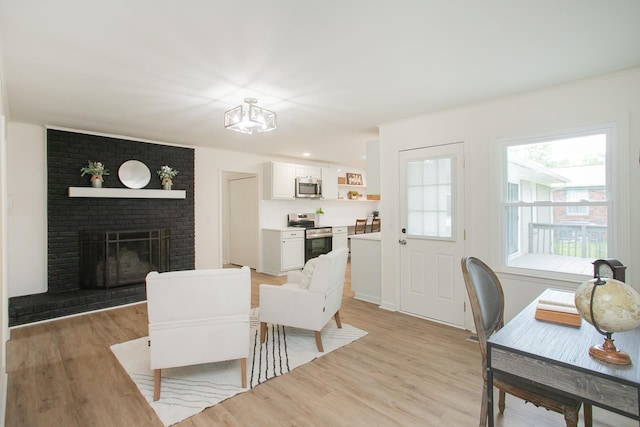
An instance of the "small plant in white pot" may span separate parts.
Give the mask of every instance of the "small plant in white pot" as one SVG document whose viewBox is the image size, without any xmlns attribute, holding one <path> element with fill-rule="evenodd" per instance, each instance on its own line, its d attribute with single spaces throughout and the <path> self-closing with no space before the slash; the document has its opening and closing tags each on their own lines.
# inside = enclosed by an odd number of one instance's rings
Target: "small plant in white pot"
<svg viewBox="0 0 640 427">
<path fill-rule="evenodd" d="M 324 213 L 322 207 L 320 207 L 316 209 L 316 224 L 314 225 L 320 225 L 320 223 L 323 217 Z"/>
<path fill-rule="evenodd" d="M 170 166 L 164 165 L 157 172 L 161 180 L 161 184 L 164 189 L 170 190 L 173 183 L 172 182 L 173 178 L 180 172 L 171 168 Z"/>
<path fill-rule="evenodd" d="M 92 187 L 101 187 L 104 180 L 102 175 L 109 175 L 109 172 L 101 162 L 93 162 L 89 160 L 88 165 L 80 169 L 82 173 L 81 176 L 84 176 L 86 174 L 91 175 L 91 183 Z"/>
</svg>

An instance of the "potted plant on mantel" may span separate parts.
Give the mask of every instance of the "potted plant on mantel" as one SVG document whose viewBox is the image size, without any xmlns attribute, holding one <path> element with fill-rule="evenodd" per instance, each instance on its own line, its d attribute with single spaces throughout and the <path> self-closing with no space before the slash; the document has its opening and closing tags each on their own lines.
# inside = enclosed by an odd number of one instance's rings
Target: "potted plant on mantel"
<svg viewBox="0 0 640 427">
<path fill-rule="evenodd" d="M 172 184 L 172 179 L 180 172 L 169 167 L 171 166 L 163 165 L 157 172 L 162 181 L 161 182 L 163 189 L 167 190 L 171 190 Z"/>
<path fill-rule="evenodd" d="M 89 160 L 88 165 L 80 169 L 81 173 L 82 172 L 81 176 L 84 176 L 86 174 L 91 175 L 91 183 L 92 187 L 98 188 L 102 187 L 103 180 L 103 175 L 109 175 L 109 172 L 101 162 L 93 162 Z"/>
</svg>

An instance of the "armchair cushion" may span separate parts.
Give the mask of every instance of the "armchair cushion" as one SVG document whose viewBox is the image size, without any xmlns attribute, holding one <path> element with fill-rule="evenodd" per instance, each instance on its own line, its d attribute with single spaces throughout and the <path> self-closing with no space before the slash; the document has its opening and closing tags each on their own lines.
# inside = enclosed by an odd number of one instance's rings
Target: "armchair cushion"
<svg viewBox="0 0 640 427">
<path fill-rule="evenodd" d="M 310 284 L 311 278 L 315 269 L 317 262 L 318 258 L 310 258 L 306 263 L 303 269 L 301 274 L 299 283 L 300 287 L 304 289 L 308 289 Z"/>
</svg>

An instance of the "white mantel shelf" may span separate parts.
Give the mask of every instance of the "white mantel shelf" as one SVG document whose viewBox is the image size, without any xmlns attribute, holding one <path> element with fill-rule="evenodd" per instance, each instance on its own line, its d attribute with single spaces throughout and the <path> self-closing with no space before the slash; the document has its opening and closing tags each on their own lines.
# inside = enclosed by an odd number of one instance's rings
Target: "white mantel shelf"
<svg viewBox="0 0 640 427">
<path fill-rule="evenodd" d="M 186 199 L 186 190 L 143 189 L 111 188 L 77 187 L 68 187 L 68 197 L 108 198 L 146 198 L 169 199 Z"/>
</svg>

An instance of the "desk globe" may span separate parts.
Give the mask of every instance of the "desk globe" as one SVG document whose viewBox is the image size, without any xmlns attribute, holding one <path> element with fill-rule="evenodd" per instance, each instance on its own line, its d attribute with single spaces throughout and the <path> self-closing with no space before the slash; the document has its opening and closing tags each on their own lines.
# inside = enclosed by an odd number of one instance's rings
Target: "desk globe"
<svg viewBox="0 0 640 427">
<path fill-rule="evenodd" d="M 612 333 L 630 330 L 640 326 L 640 294 L 631 287 L 623 282 L 609 278 L 596 278 L 585 282 L 577 288 L 575 295 L 575 302 L 577 310 L 584 319 L 595 327 L 597 331 L 605 336 L 605 342 L 601 345 L 594 345 L 589 350 L 589 354 L 596 359 L 610 363 L 623 365 L 631 363 L 629 355 L 625 352 L 616 348 L 611 337 Z"/>
</svg>

